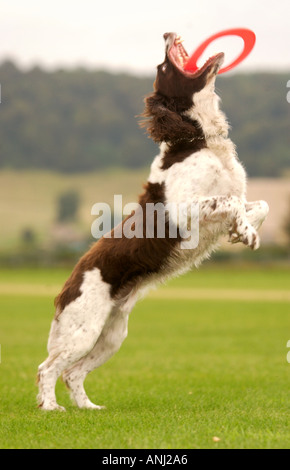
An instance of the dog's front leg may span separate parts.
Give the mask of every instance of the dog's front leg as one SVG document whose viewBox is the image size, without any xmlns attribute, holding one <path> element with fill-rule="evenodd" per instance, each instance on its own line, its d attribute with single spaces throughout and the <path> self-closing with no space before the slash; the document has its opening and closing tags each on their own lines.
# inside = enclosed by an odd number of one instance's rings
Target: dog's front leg
<svg viewBox="0 0 290 470">
<path fill-rule="evenodd" d="M 262 200 L 258 201 L 250 202 L 246 202 L 245 206 L 246 210 L 246 216 L 247 218 L 254 227 L 257 231 L 258 230 L 268 215 L 269 209 L 268 203 Z"/>
<path fill-rule="evenodd" d="M 268 204 L 265 201 L 261 200 L 260 201 L 248 202 L 245 203 L 246 214 L 246 218 L 257 231 L 261 226 L 268 214 L 269 208 Z M 241 241 L 240 236 L 235 230 L 231 230 L 230 235 L 230 240 L 233 244 Z"/>
<path fill-rule="evenodd" d="M 235 196 L 215 196 L 208 198 L 199 198 L 198 202 L 199 204 L 200 224 L 213 222 L 216 223 L 221 223 L 229 233 L 230 237 L 229 241 L 235 243 L 239 241 L 255 250 L 259 247 L 260 241 L 259 236 L 256 230 L 252 225 L 250 220 L 248 219 L 244 200 L 241 199 Z"/>
</svg>

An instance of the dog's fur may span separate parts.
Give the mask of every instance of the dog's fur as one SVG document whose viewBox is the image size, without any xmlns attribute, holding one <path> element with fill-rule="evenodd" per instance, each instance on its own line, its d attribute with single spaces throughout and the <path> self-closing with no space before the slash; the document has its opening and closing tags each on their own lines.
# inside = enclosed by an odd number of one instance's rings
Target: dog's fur
<svg viewBox="0 0 290 470">
<path fill-rule="evenodd" d="M 56 380 L 61 374 L 78 406 L 82 408 L 101 409 L 90 401 L 85 392 L 83 383 L 87 374 L 107 361 L 120 347 L 127 334 L 128 316 L 139 296 L 147 287 L 184 272 L 201 263 L 217 245 L 220 236 L 228 234 L 231 242 L 241 242 L 255 250 L 260 246 L 257 230 L 267 215 L 268 205 L 262 201 L 247 203 L 246 198 L 246 174 L 237 157 L 234 145 L 228 137 L 228 125 L 225 117 L 219 108 L 219 99 L 214 91 L 214 86 L 216 75 L 223 61 L 223 53 L 208 60 L 204 66 L 195 73 L 184 72 L 181 59 L 188 57 L 175 33 L 165 33 L 166 53 L 164 62 L 159 65 L 153 93 L 146 98 L 143 124 L 152 138 L 160 144 L 160 154 L 154 159 L 144 193 L 140 197 L 139 202 L 142 208 L 148 203 L 199 203 L 199 245 L 192 249 L 181 249 L 182 236 L 169 237 L 167 220 L 164 238 L 101 238 L 80 260 L 55 301 L 56 313 L 52 323 L 48 344 L 48 357 L 39 367 L 38 375 L 39 389 L 39 407 L 46 410 L 63 409 L 56 403 L 55 390 Z M 144 216 L 140 221 L 146 231 L 146 221 Z"/>
</svg>

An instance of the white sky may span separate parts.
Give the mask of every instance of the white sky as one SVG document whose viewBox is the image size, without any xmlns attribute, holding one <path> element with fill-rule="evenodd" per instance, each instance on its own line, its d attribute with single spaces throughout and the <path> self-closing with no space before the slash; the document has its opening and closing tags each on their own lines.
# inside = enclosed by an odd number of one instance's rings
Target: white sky
<svg viewBox="0 0 290 470">
<path fill-rule="evenodd" d="M 47 68 L 83 66 L 113 70 L 125 70 L 139 74 L 153 74 L 157 64 L 163 60 L 164 54 L 163 32 L 175 31 L 183 36 L 185 49 L 190 53 L 209 36 L 221 30 L 236 27 L 246 27 L 253 30 L 257 37 L 256 45 L 251 54 L 235 71 L 259 70 L 290 70 L 290 0 L 145 0 L 141 2 L 133 0 L 0 0 L 0 61 L 7 58 L 13 58 L 21 66 L 28 67 L 38 64 Z M 216 52 L 224 51 L 226 55 L 226 63 L 237 56 L 243 44 L 239 38 L 230 37 L 216 41 L 206 52 L 204 59 Z"/>
</svg>

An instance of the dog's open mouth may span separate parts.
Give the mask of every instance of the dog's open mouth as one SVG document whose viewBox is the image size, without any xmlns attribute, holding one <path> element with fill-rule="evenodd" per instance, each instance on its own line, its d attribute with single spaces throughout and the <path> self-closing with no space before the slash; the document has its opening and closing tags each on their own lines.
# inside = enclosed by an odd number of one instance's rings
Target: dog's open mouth
<svg viewBox="0 0 290 470">
<path fill-rule="evenodd" d="M 211 57 L 206 61 L 204 65 L 196 70 L 185 70 L 185 67 L 190 58 L 187 52 L 183 46 L 181 37 L 174 33 L 165 33 L 164 38 L 166 42 L 166 50 L 168 57 L 173 64 L 185 75 L 193 78 L 198 76 L 202 74 L 206 69 L 210 69 L 215 73 L 217 73 L 221 66 L 223 62 L 224 58 L 224 53 L 219 53 Z"/>
</svg>

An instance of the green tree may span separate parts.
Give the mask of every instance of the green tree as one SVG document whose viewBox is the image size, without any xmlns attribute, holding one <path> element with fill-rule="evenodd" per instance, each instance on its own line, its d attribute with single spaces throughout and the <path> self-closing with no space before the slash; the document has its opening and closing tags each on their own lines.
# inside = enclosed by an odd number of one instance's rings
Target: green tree
<svg viewBox="0 0 290 470">
<path fill-rule="evenodd" d="M 89 171 L 110 167 L 138 168 L 148 166 L 158 151 L 157 145 L 139 128 L 136 116 L 141 114 L 144 108 L 143 97 L 152 91 L 154 78 L 140 78 L 127 74 L 113 74 L 103 71 L 89 71 L 84 69 L 45 71 L 38 66 L 23 72 L 11 60 L 0 64 L 1 101 L 0 108 L 0 168 L 48 169 L 68 173 Z M 249 176 L 262 176 L 277 177 L 290 168 L 290 134 L 289 130 L 290 114 L 290 105 L 287 101 L 287 84 L 290 77 L 289 73 L 255 73 L 217 77 L 216 90 L 222 99 L 222 108 L 226 114 L 232 127 L 230 135 L 236 145 L 239 157 L 244 164 Z"/>
<path fill-rule="evenodd" d="M 59 195 L 57 202 L 57 222 L 67 222 L 76 221 L 80 202 L 80 197 L 78 192 L 72 189 Z"/>
</svg>

